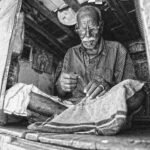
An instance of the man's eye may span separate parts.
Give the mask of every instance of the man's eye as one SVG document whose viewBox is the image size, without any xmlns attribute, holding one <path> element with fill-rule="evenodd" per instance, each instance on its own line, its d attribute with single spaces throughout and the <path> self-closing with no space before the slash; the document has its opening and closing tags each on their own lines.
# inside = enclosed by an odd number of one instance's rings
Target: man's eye
<svg viewBox="0 0 150 150">
<path fill-rule="evenodd" d="M 99 28 L 95 27 L 91 27 L 93 28 L 89 28 L 89 30 L 97 30 Z"/>
<path fill-rule="evenodd" d="M 81 27 L 80 31 L 86 31 L 86 29 L 82 28 Z"/>
<path fill-rule="evenodd" d="M 80 29 L 79 32 L 83 34 L 87 31 L 86 30 Z"/>
<path fill-rule="evenodd" d="M 97 32 L 97 29 L 92 29 L 89 31 L 93 32 Z"/>
<path fill-rule="evenodd" d="M 87 31 L 85 30 L 81 30 L 82 33 L 85 33 Z"/>
</svg>

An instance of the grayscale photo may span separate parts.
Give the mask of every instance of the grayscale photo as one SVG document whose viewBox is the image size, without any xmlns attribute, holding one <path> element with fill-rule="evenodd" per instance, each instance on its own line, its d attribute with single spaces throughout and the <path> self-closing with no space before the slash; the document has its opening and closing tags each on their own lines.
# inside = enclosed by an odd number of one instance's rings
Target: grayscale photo
<svg viewBox="0 0 150 150">
<path fill-rule="evenodd" d="M 0 150 L 150 150 L 150 0 L 0 0 L 0 104 Z"/>
</svg>

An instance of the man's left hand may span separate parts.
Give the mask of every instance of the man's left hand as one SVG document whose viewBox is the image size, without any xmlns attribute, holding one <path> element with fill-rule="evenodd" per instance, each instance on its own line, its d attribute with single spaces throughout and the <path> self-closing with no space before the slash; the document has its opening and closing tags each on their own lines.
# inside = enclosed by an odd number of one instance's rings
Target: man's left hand
<svg viewBox="0 0 150 150">
<path fill-rule="evenodd" d="M 93 80 L 90 82 L 89 83 L 84 89 L 84 93 L 86 93 L 86 96 L 90 97 L 90 99 L 94 99 L 95 98 L 103 92 L 108 90 L 109 89 L 109 85 L 105 82 L 105 86 L 102 84 L 103 83 L 96 80 Z"/>
</svg>

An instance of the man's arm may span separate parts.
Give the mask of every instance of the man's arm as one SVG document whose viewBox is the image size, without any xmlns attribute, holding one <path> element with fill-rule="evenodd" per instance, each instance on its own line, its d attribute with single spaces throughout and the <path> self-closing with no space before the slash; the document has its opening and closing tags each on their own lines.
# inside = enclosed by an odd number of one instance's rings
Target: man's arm
<svg viewBox="0 0 150 150">
<path fill-rule="evenodd" d="M 129 79 L 137 79 L 135 73 L 135 71 L 134 66 L 129 54 L 127 53 L 125 48 L 120 44 L 119 46 L 117 59 L 116 64 L 116 70 L 115 74 L 116 76 L 116 80 L 118 83 L 122 81 L 122 80 Z M 142 104 L 145 98 L 145 93 L 142 88 L 142 90 L 141 90 L 133 95 L 130 99 L 127 100 L 128 110 L 128 112 L 129 114 L 138 109 Z"/>
<path fill-rule="evenodd" d="M 134 64 L 133 63 L 131 59 L 129 54 L 127 53 L 125 65 L 123 75 L 122 79 L 123 77 L 123 80 L 128 79 L 137 79 L 136 75 L 135 74 Z"/>
<path fill-rule="evenodd" d="M 58 96 L 61 97 L 65 97 L 66 94 L 65 90 L 64 92 L 60 85 L 59 78 L 58 79 L 55 85 L 55 86 L 57 93 Z"/>
<path fill-rule="evenodd" d="M 59 93 L 59 95 L 64 97 L 67 93 L 71 93 L 73 91 L 77 84 L 77 81 L 78 75 L 73 73 L 66 73 L 62 72 L 57 82 L 57 90 Z"/>
<path fill-rule="evenodd" d="M 131 59 L 129 54 L 126 49 L 123 45 L 119 43 L 118 48 L 116 60 L 115 69 L 114 71 L 115 83 L 116 84 L 122 81 L 122 80 L 129 79 L 136 79 L 136 77 L 133 63 Z"/>
<path fill-rule="evenodd" d="M 59 73 L 57 73 L 58 75 L 57 80 L 56 78 L 55 88 L 58 96 L 63 97 L 66 95 L 66 92 L 64 91 L 63 90 L 60 83 L 60 79 L 62 72 L 67 72 L 68 70 L 68 66 L 69 58 L 70 54 L 68 53 L 70 53 L 68 49 L 67 53 L 66 53 L 63 61 L 60 65 L 59 67 L 58 65 L 59 69 Z"/>
<path fill-rule="evenodd" d="M 70 73 L 69 70 L 71 58 L 71 49 L 69 49 L 66 54 L 64 58 L 64 59 L 61 72 L 59 77 L 55 85 L 57 92 L 58 96 L 62 97 L 62 98 L 69 94 L 70 96 L 70 94 L 76 86 L 77 82 L 77 75 L 73 73 Z"/>
</svg>

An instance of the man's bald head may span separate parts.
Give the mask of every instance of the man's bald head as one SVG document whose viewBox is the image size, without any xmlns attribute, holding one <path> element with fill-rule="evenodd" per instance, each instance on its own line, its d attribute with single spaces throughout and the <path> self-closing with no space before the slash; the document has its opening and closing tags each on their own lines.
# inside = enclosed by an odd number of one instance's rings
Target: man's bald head
<svg viewBox="0 0 150 150">
<path fill-rule="evenodd" d="M 86 48 L 86 52 L 90 55 L 96 55 L 98 50 L 98 43 L 100 40 L 102 36 L 103 26 L 103 22 L 101 17 L 101 13 L 99 9 L 93 6 L 87 5 L 89 6 L 85 6 L 81 7 L 77 13 L 77 19 L 76 30 L 81 40 L 83 47 Z"/>
<path fill-rule="evenodd" d="M 79 9 L 77 13 L 77 24 L 79 24 L 80 20 L 83 16 L 88 16 L 92 18 L 93 18 L 93 20 L 98 24 L 101 20 L 102 22 L 101 12 L 98 8 L 90 5 L 86 5 L 88 6 L 84 6 Z"/>
</svg>

